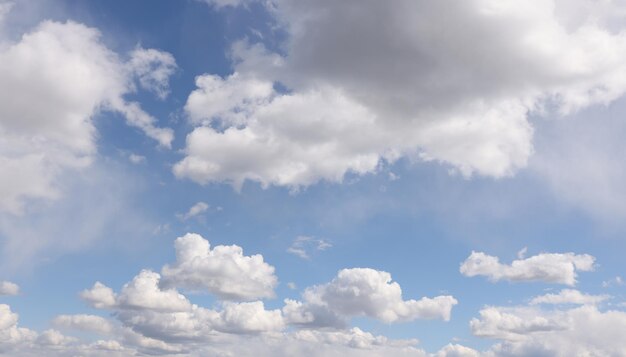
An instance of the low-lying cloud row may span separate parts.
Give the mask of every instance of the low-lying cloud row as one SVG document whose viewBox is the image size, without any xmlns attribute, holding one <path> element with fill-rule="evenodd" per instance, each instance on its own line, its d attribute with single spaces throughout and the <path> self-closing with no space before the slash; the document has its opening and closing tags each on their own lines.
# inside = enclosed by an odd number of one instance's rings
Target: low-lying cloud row
<svg viewBox="0 0 626 357">
<path fill-rule="evenodd" d="M 18 314 L 5 304 L 0 305 L 0 352 L 18 356 L 38 355 L 67 356 L 77 354 L 127 356 L 138 354 L 235 355 L 278 356 L 299 355 L 336 356 L 343 355 L 366 356 L 402 355 L 411 356 L 530 356 L 538 353 L 560 355 L 569 350 L 573 356 L 588 353 L 607 355 L 621 351 L 620 343 L 600 333 L 590 333 L 597 327 L 609 334 L 626 333 L 626 313 L 622 311 L 603 311 L 597 306 L 611 297 L 607 295 L 594 296 L 570 289 L 535 297 L 525 306 L 501 307 L 485 306 L 469 324 L 473 335 L 502 341 L 483 352 L 453 343 L 432 354 L 419 349 L 417 340 L 396 340 L 370 334 L 353 325 L 352 317 L 365 317 L 388 323 L 398 323 L 421 319 L 449 320 L 457 299 L 449 295 L 411 299 L 404 298 L 399 283 L 393 281 L 390 273 L 369 268 L 341 269 L 331 281 L 303 289 L 301 300 L 284 299 L 282 307 L 268 309 L 263 299 L 273 299 L 278 281 L 274 268 L 259 255 L 246 256 L 240 246 L 210 246 L 209 242 L 198 234 L 189 233 L 175 240 L 176 261 L 163 267 L 161 273 L 143 269 L 117 292 L 99 281 L 79 294 L 88 305 L 107 314 L 58 315 L 51 323 L 54 328 L 40 333 L 18 325 Z M 595 259 L 589 255 L 561 254 L 541 254 L 513 262 L 510 266 L 498 263 L 498 259 L 482 253 L 473 252 L 459 269 L 465 275 L 497 276 L 512 281 L 539 281 L 569 285 L 574 283 L 572 269 L 590 270 Z M 215 306 L 205 307 L 192 303 L 188 296 L 197 293 L 210 294 L 216 298 Z M 19 286 L 10 282 L 2 282 L 2 295 L 19 295 Z M 534 273 L 501 274 L 497 272 L 511 270 L 513 265 Z M 81 339 L 63 334 L 74 331 L 91 337 Z"/>
</svg>

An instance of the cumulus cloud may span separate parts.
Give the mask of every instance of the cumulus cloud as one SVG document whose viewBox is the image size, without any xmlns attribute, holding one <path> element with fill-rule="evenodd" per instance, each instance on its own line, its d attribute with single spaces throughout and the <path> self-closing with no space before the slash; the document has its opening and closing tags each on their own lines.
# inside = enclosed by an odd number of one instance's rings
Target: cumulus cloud
<svg viewBox="0 0 626 357">
<path fill-rule="evenodd" d="M 233 45 L 234 74 L 223 79 L 210 73 L 197 78 L 197 89 L 190 94 L 186 107 L 190 119 L 197 127 L 187 138 L 186 157 L 173 168 L 177 176 L 189 178 L 200 183 L 229 182 L 238 187 L 246 180 L 296 189 L 322 180 L 340 182 L 348 172 L 360 175 L 377 171 L 380 164 L 408 156 L 447 163 L 465 176 L 477 174 L 495 177 L 507 176 L 526 166 L 533 149 L 533 130 L 527 116 L 563 115 L 598 103 L 610 103 L 626 91 L 626 44 L 623 26 L 610 14 L 621 13 L 621 5 L 615 2 L 590 5 L 587 12 L 575 10 L 590 4 L 585 1 L 568 2 L 557 0 L 528 2 L 473 0 L 459 4 L 450 1 L 428 2 L 403 1 L 393 6 L 376 1 L 311 1 L 275 0 L 266 3 L 268 11 L 287 34 L 282 54 L 272 53 L 261 44 L 238 42 Z M 383 28 L 371 27 L 372 23 L 389 24 Z"/>
<path fill-rule="evenodd" d="M 211 248 L 209 242 L 197 234 L 189 233 L 175 240 L 176 262 L 170 265 L 165 265 L 162 270 L 164 286 L 173 286 L 194 291 L 206 291 L 226 300 L 249 300 L 274 297 L 274 288 L 277 284 L 278 280 L 274 273 L 274 267 L 266 263 L 261 255 L 245 256 L 241 247 L 235 245 L 227 246 L 221 245 Z"/>
<path fill-rule="evenodd" d="M 567 329 L 566 325 L 557 319 L 546 317 L 541 314 L 529 309 L 522 309 L 508 310 L 504 308 L 492 307 L 488 307 L 479 312 L 481 318 L 475 318 L 470 321 L 470 327 L 473 334 L 477 336 L 507 340 L 519 340 L 524 339 L 526 335 L 536 332 L 544 332 Z"/>
<path fill-rule="evenodd" d="M 99 309 L 103 309 L 113 307 L 116 303 L 116 295 L 113 290 L 100 282 L 96 282 L 92 288 L 85 290 L 80 293 L 80 297 L 92 306 Z"/>
<path fill-rule="evenodd" d="M 478 351 L 458 344 L 448 344 L 435 354 L 433 357 L 479 357 L 482 355 Z"/>
<path fill-rule="evenodd" d="M 33 341 L 37 338 L 36 332 L 25 328 L 18 327 L 19 315 L 11 311 L 11 307 L 5 304 L 0 304 L 0 353 L 5 353 L 10 352 L 19 347 Z"/>
<path fill-rule="evenodd" d="M 396 282 L 392 282 L 390 273 L 364 268 L 342 269 L 331 282 L 306 289 L 303 295 L 304 302 L 286 300 L 283 312 L 288 322 L 303 326 L 341 326 L 345 318 L 359 316 L 368 316 L 388 323 L 418 319 L 440 319 L 449 321 L 452 307 L 457 304 L 457 300 L 450 296 L 438 296 L 434 298 L 423 297 L 419 300 L 403 300 L 400 285 Z"/>
<path fill-rule="evenodd" d="M 626 313 L 622 311 L 601 311 L 592 304 L 575 308 L 563 310 L 545 310 L 523 307 L 506 308 L 498 307 L 490 307 L 480 311 L 480 319 L 474 319 L 469 323 L 473 333 L 478 336 L 494 338 L 504 340 L 493 346 L 484 355 L 489 356 L 620 356 L 624 354 L 624 345 L 622 337 L 626 331 Z"/>
<path fill-rule="evenodd" d="M 573 253 L 543 253 L 524 259 L 515 260 L 509 265 L 500 263 L 498 257 L 488 255 L 482 252 L 474 252 L 461 264 L 460 271 L 463 275 L 470 277 L 479 276 L 486 276 L 492 281 L 504 280 L 517 282 L 524 281 L 537 281 L 570 285 L 576 285 L 577 271 L 593 271 L 595 258 L 593 256 L 586 254 L 577 255 Z"/>
<path fill-rule="evenodd" d="M 16 42 L 6 43 L 0 49 L 0 60 L 3 64 L 0 74 L 0 170 L 4 173 L 0 179 L 0 210 L 13 213 L 22 213 L 25 198 L 53 199 L 61 195 L 55 181 L 62 172 L 69 169 L 79 169 L 89 165 L 96 151 L 96 128 L 94 124 L 95 117 L 103 111 L 122 113 L 129 125 L 136 127 L 165 147 L 169 147 L 174 135 L 171 129 L 157 127 L 157 120 L 143 110 L 139 104 L 125 99 L 125 95 L 134 91 L 135 77 L 142 87 L 161 93 L 166 90 L 168 72 L 162 68 L 172 68 L 175 64 L 171 55 L 154 50 L 136 49 L 127 62 L 104 45 L 98 30 L 71 21 L 62 23 L 45 20 Z M 155 78 L 145 70 L 146 63 L 156 68 L 159 75 Z"/>
<path fill-rule="evenodd" d="M 580 291 L 571 289 L 563 289 L 557 294 L 547 294 L 533 298 L 530 302 L 531 305 L 542 304 L 572 304 L 585 305 L 590 304 L 594 305 L 603 302 L 611 297 L 608 295 L 593 295 L 581 293 Z"/>
<path fill-rule="evenodd" d="M 20 292 L 19 286 L 17 284 L 7 281 L 0 281 L 0 296 L 5 295 L 18 295 Z"/>
<path fill-rule="evenodd" d="M 379 165 L 379 151 L 388 151 L 385 155 L 391 160 L 397 156 L 394 150 L 384 150 L 389 145 L 384 142 L 372 144 L 373 136 L 384 135 L 384 131 L 380 131 L 373 125 L 374 117 L 365 107 L 347 97 L 340 90 L 328 89 L 276 96 L 273 91 L 265 98 L 246 98 L 241 105 L 229 98 L 225 104 L 234 115 L 220 115 L 221 123 L 227 127 L 222 131 L 207 125 L 200 126 L 187 136 L 186 157 L 174 166 L 174 173 L 179 177 L 187 177 L 202 184 L 213 182 L 229 182 L 238 190 L 246 179 L 256 181 L 265 187 L 271 185 L 287 186 L 295 190 L 323 179 L 339 182 L 347 172 L 362 174 L 374 171 Z M 226 84 L 208 88 L 202 87 L 203 95 L 212 98 L 230 95 L 220 93 L 234 84 Z M 257 87 L 256 80 L 241 80 L 236 74 L 222 81 L 227 83 L 236 80 L 246 87 Z M 212 111 L 205 116 L 212 119 L 216 114 Z M 197 85 L 207 85 L 199 77 Z M 244 87 L 243 93 L 253 90 Z M 267 87 L 272 88 L 272 84 L 268 82 Z"/>
</svg>

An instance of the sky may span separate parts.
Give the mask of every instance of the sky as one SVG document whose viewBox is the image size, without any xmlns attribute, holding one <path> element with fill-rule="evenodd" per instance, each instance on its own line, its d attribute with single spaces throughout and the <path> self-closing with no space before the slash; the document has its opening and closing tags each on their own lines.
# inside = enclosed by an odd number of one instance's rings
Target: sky
<svg viewBox="0 0 626 357">
<path fill-rule="evenodd" d="M 485 357 L 506 356 L 626 356 L 626 238 L 626 0 L 394 0 L 133 0 L 0 0 L 0 356 L 343 356 Z"/>
</svg>

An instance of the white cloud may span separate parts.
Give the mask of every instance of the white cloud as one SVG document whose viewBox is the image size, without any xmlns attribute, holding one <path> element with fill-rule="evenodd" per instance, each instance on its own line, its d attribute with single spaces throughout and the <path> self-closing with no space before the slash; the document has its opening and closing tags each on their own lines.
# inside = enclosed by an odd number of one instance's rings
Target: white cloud
<svg viewBox="0 0 626 357">
<path fill-rule="evenodd" d="M 327 241 L 323 239 L 317 239 L 312 237 L 306 236 L 298 236 L 287 250 L 287 252 L 295 255 L 303 259 L 310 259 L 311 251 L 322 251 L 332 247 L 332 244 Z"/>
<path fill-rule="evenodd" d="M 147 309 L 168 312 L 183 312 L 191 309 L 191 304 L 186 297 L 179 293 L 174 289 L 168 289 L 164 290 L 159 287 L 159 283 L 161 278 L 159 274 L 148 270 L 142 270 L 132 281 L 124 285 L 116 300 L 118 305 L 122 308 L 129 309 Z"/>
<path fill-rule="evenodd" d="M 505 340 L 493 346 L 484 356 L 526 356 L 623 356 L 626 351 L 622 336 L 626 333 L 626 313 L 622 311 L 601 311 L 593 305 L 587 305 L 565 310 L 543 310 L 522 307 L 510 308 L 492 307 L 482 310 L 480 319 L 472 319 L 471 324 L 472 331 L 475 335 Z"/>
<path fill-rule="evenodd" d="M 463 275 L 471 277 L 480 275 L 488 277 L 492 281 L 506 280 L 511 281 L 540 281 L 550 283 L 556 283 L 568 285 L 576 285 L 577 271 L 593 271 L 595 258 L 587 254 L 577 255 L 573 253 L 543 253 L 524 259 L 515 260 L 509 265 L 500 263 L 498 257 L 491 256 L 481 252 L 474 252 L 461 264 L 460 271 Z"/>
<path fill-rule="evenodd" d="M 438 296 L 434 298 L 425 297 L 419 300 L 403 300 L 400 286 L 397 282 L 393 282 L 389 273 L 366 268 L 342 269 L 331 282 L 306 289 L 303 295 L 304 303 L 286 299 L 283 311 L 288 322 L 305 326 L 309 325 L 314 326 L 341 326 L 345 318 L 360 316 L 368 316 L 388 323 L 418 319 L 436 319 L 449 320 L 452 308 L 458 301 L 451 296 Z"/>
<path fill-rule="evenodd" d="M 104 309 L 113 307 L 116 303 L 117 296 L 112 289 L 97 281 L 92 288 L 85 290 L 80 293 L 80 297 L 92 306 L 99 309 Z"/>
<path fill-rule="evenodd" d="M 448 344 L 435 354 L 433 357 L 479 357 L 482 355 L 478 351 L 458 344 Z"/>
<path fill-rule="evenodd" d="M 384 346 L 407 347 L 416 345 L 418 341 L 414 339 L 410 340 L 391 340 L 383 336 L 376 336 L 370 333 L 365 332 L 358 328 L 352 328 L 348 330 L 338 331 L 321 331 L 308 329 L 296 331 L 293 336 L 299 340 L 319 344 L 343 345 L 359 349 L 371 349 L 377 346 Z"/>
<path fill-rule="evenodd" d="M 574 304 L 585 305 L 589 304 L 594 305 L 603 302 L 611 297 L 607 295 L 593 295 L 581 293 L 580 291 L 571 289 L 563 289 L 557 294 L 547 294 L 533 298 L 530 302 L 531 305 L 542 304 Z"/>
<path fill-rule="evenodd" d="M 233 303 L 225 303 L 222 310 L 219 314 L 219 319 L 213 322 L 215 330 L 228 333 L 255 333 L 273 331 L 281 331 L 285 326 L 283 320 L 282 315 L 280 310 L 265 310 L 264 304 L 260 301 L 255 302 Z"/>
<path fill-rule="evenodd" d="M 205 212 L 209 209 L 209 205 L 204 202 L 198 202 L 191 207 L 189 209 L 186 213 L 182 214 L 177 214 L 177 217 L 182 220 L 186 220 L 201 214 Z"/>
<path fill-rule="evenodd" d="M 135 154 L 133 153 L 128 156 L 129 161 L 130 161 L 134 164 L 138 164 L 143 163 L 146 161 L 146 157 L 141 155 Z"/>
<path fill-rule="evenodd" d="M 19 286 L 17 284 L 7 281 L 0 281 L 0 296 L 5 295 L 18 295 L 20 292 Z"/>
<path fill-rule="evenodd" d="M 534 310 L 526 308 L 509 309 L 494 307 L 488 307 L 479 311 L 480 319 L 475 318 L 470 321 L 470 327 L 473 334 L 477 336 L 507 340 L 523 340 L 528 334 L 536 332 L 545 332 L 563 330 L 568 327 L 563 321 L 547 316 L 541 314 Z"/>
<path fill-rule="evenodd" d="M 385 133 L 375 126 L 374 118 L 366 108 L 345 96 L 341 91 L 332 89 L 278 96 L 273 92 L 264 99 L 246 98 L 242 104 L 228 102 L 224 103 L 233 114 L 218 114 L 222 124 L 227 127 L 222 131 L 208 126 L 200 126 L 187 136 L 186 157 L 174 166 L 174 173 L 179 177 L 187 177 L 201 184 L 213 182 L 229 182 L 238 190 L 246 179 L 256 181 L 264 186 L 275 185 L 287 186 L 295 190 L 302 186 L 310 185 L 322 179 L 339 182 L 347 172 L 363 174 L 377 170 L 381 153 L 389 144 L 377 139 Z M 195 97 L 219 98 L 226 95 L 220 92 L 234 85 L 231 81 L 241 82 L 244 92 L 257 85 L 255 79 L 242 79 L 236 74 L 224 80 L 225 84 L 208 88 L 201 86 L 202 95 L 195 91 Z M 397 155 L 392 149 L 384 155 L 392 161 Z M 207 119 L 213 118 L 216 114 L 212 111 L 206 114 Z M 207 85 L 200 78 L 197 85 Z M 197 115 L 191 117 L 204 118 Z M 268 81 L 267 86 L 272 88 Z"/>
<path fill-rule="evenodd" d="M 194 291 L 206 291 L 214 294 L 221 299 L 232 300 L 251 300 L 259 298 L 269 298 L 274 296 L 274 288 L 278 283 L 277 278 L 274 274 L 274 267 L 266 263 L 261 255 L 245 256 L 241 247 L 235 245 L 229 246 L 220 245 L 211 249 L 209 242 L 197 234 L 189 233 L 175 240 L 176 260 L 174 264 L 164 266 L 162 270 L 164 286 L 173 286 Z"/>
<path fill-rule="evenodd" d="M 615 20 L 624 8 L 616 2 L 591 5 L 587 2 L 544 1 L 536 0 L 529 2 L 474 0 L 459 5 L 450 1 L 420 2 L 404 0 L 393 6 L 375 1 L 312 1 L 276 0 L 267 2 L 269 11 L 288 34 L 281 55 L 269 52 L 260 44 L 236 43 L 233 47 L 235 74 L 224 79 L 208 74 L 197 78 L 197 89 L 189 97 L 186 108 L 193 123 L 199 125 L 187 138 L 186 157 L 175 166 L 175 174 L 201 183 L 228 182 L 238 187 L 246 180 L 296 189 L 323 180 L 339 183 L 348 172 L 359 175 L 375 172 L 381 162 L 392 162 L 400 156 L 417 154 L 423 159 L 448 163 L 465 176 L 476 174 L 498 177 L 508 176 L 526 165 L 533 150 L 533 131 L 527 115 L 566 114 L 597 103 L 610 103 L 626 91 L 626 46 L 623 23 Z M 270 90 L 276 82 L 288 88 L 287 92 Z M 384 28 L 372 27 L 372 23 L 390 24 Z M 577 11 L 584 4 L 589 11 Z"/>
<path fill-rule="evenodd" d="M 55 326 L 61 328 L 74 329 L 98 333 L 104 335 L 110 334 L 114 328 L 108 320 L 100 316 L 80 314 L 82 315 L 60 315 L 54 318 L 52 322 Z"/>
<path fill-rule="evenodd" d="M 63 23 L 44 21 L 30 32 L 23 35 L 18 42 L 4 44 L 0 48 L 0 60 L 3 64 L 0 73 L 0 170 L 4 173 L 0 179 L 0 210 L 13 213 L 22 213 L 26 199 L 38 198 L 53 199 L 60 195 L 56 180 L 62 172 L 86 167 L 90 164 L 96 151 L 96 130 L 93 119 L 103 111 L 119 112 L 125 116 L 129 125 L 137 127 L 164 146 L 169 147 L 173 136 L 172 130 L 156 127 L 157 120 L 142 110 L 138 103 L 126 101 L 123 97 L 134 90 L 133 82 L 135 77 L 142 83 L 146 74 L 131 61 L 123 62 L 119 55 L 107 48 L 102 42 L 98 30 L 71 21 Z M 160 68 L 174 65 L 170 55 L 154 50 L 136 50 L 149 53 L 157 57 L 150 63 Z M 166 89 L 166 78 L 160 75 L 158 83 L 160 90 Z M 158 62 L 167 58 L 167 63 Z"/>
<path fill-rule="evenodd" d="M 0 304 L 0 353 L 6 353 L 20 347 L 20 345 L 29 343 L 35 340 L 37 336 L 36 332 L 25 328 L 18 327 L 19 315 L 11 311 L 11 308 L 5 304 Z"/>
<path fill-rule="evenodd" d="M 168 53 L 152 49 L 137 48 L 130 53 L 131 57 L 129 63 L 131 70 L 136 74 L 140 85 L 143 89 L 154 92 L 159 98 L 164 99 L 169 95 L 169 79 L 174 73 L 177 67 L 174 57 Z"/>
</svg>

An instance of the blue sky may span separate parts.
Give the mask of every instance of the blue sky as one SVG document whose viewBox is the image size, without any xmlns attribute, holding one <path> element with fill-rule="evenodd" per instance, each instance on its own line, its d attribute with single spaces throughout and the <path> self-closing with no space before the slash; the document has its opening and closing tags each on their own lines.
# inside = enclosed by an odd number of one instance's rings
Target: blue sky
<svg viewBox="0 0 626 357">
<path fill-rule="evenodd" d="M 393 6 L 381 1 L 206 0 L 164 1 L 0 1 L 0 356 L 250 355 L 390 356 L 625 356 L 626 310 L 623 257 L 626 209 L 626 122 L 626 49 L 623 2 L 567 1 L 400 1 Z"/>
</svg>

